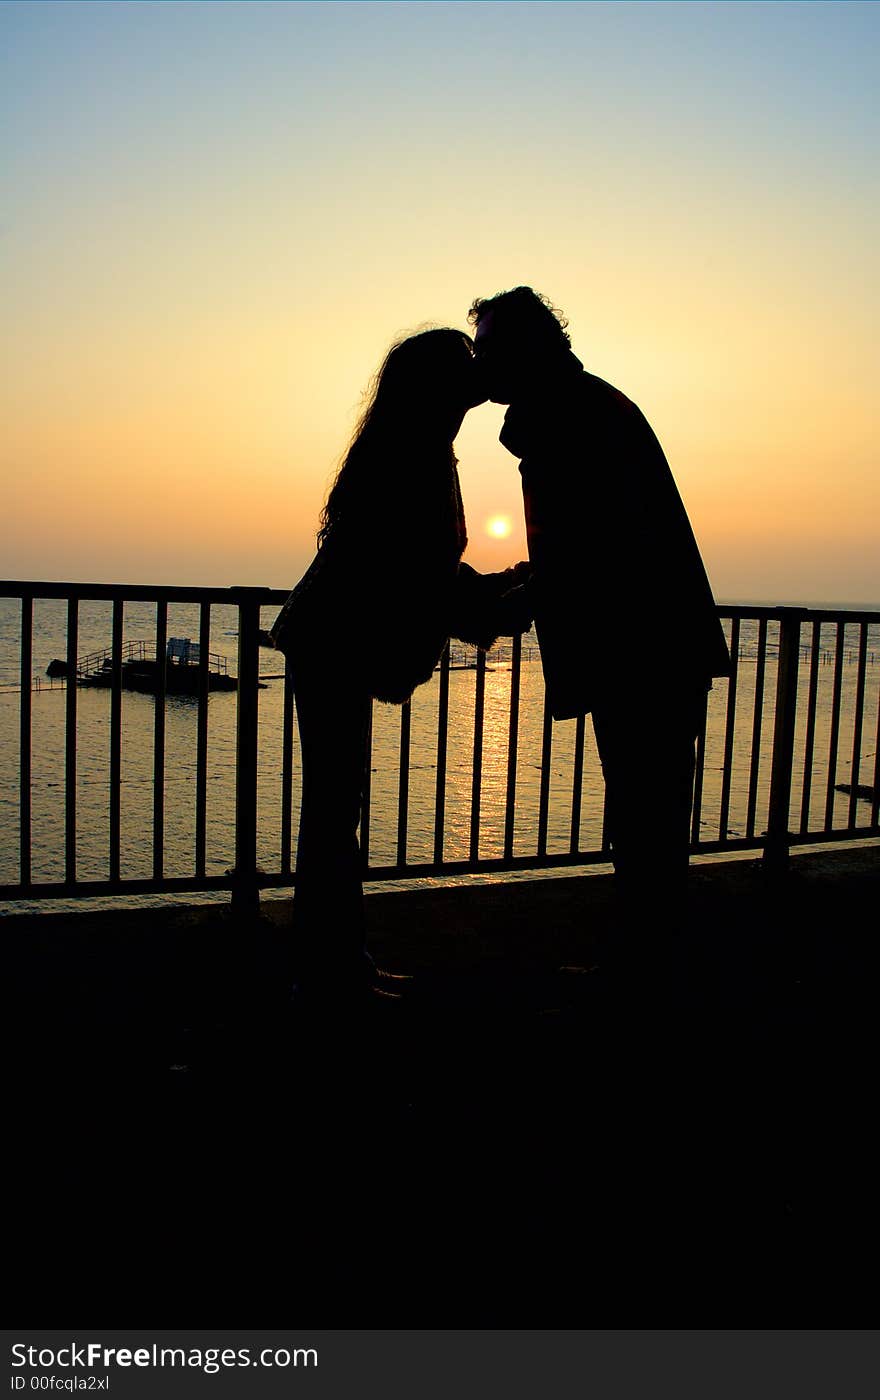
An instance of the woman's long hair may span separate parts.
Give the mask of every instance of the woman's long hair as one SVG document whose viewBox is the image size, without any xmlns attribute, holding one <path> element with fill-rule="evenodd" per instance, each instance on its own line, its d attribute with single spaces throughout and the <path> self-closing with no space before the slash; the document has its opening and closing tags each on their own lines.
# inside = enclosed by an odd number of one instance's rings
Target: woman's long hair
<svg viewBox="0 0 880 1400">
<path fill-rule="evenodd" d="M 393 344 L 372 381 L 368 399 L 322 512 L 317 544 L 323 545 L 344 517 L 360 524 L 365 511 L 392 505 L 402 480 L 400 471 L 421 471 L 440 452 L 452 472 L 455 462 L 448 422 L 463 407 L 468 406 L 468 375 L 471 369 L 472 340 L 463 332 L 449 328 L 435 328 L 413 334 Z"/>
</svg>

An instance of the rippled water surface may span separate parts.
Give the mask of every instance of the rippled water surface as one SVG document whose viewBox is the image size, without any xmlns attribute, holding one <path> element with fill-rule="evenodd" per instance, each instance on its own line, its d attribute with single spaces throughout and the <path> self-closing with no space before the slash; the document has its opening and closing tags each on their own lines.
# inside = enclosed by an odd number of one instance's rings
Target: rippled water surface
<svg viewBox="0 0 880 1400">
<path fill-rule="evenodd" d="M 32 877 L 38 881 L 61 880 L 64 874 L 65 690 L 44 686 L 32 697 Z M 77 699 L 77 877 L 108 877 L 110 690 L 80 688 Z M 152 873 L 153 750 L 155 701 L 150 695 L 122 692 L 122 877 L 149 877 Z M 0 883 L 18 879 L 20 604 L 4 598 L 0 602 Z M 188 875 L 194 867 L 197 702 L 193 697 L 167 698 L 165 778 L 165 874 Z M 500 856 L 503 851 L 511 680 L 509 642 L 490 655 L 485 685 L 479 856 Z M 457 861 L 469 855 L 473 777 L 475 671 L 455 668 L 450 674 L 444 858 Z M 232 865 L 236 694 L 210 694 L 207 800 L 207 874 L 222 873 Z M 534 636 L 523 641 L 514 855 L 534 854 L 537 843 L 544 687 Z M 412 706 L 407 858 L 411 863 L 433 860 L 439 679 L 437 675 L 415 695 Z M 258 860 L 267 872 L 280 869 L 283 681 L 269 678 L 260 692 Z M 376 867 L 396 863 L 401 711 L 395 707 L 374 706 L 370 862 Z M 745 835 L 755 713 L 757 622 L 742 622 L 728 834 Z M 550 855 L 570 850 L 576 724 L 573 720 L 554 724 L 550 769 L 547 846 Z M 817 673 L 817 712 L 809 823 L 820 828 L 825 815 L 834 670 L 834 627 L 823 625 Z M 727 681 L 719 681 L 710 696 L 700 828 L 704 840 L 719 838 Z M 833 782 L 851 781 L 859 628 L 850 623 L 845 635 L 838 762 Z M 597 851 L 601 847 L 603 784 L 588 720 L 578 830 L 579 849 Z M 66 655 L 66 602 L 40 599 L 34 605 L 33 673 L 43 676 L 51 659 Z M 755 819 L 758 834 L 766 827 L 776 676 L 776 627 L 770 623 Z M 877 745 L 880 628 L 870 627 L 859 781 L 872 783 Z M 86 601 L 80 605 L 78 655 L 110 645 L 111 604 Z M 237 671 L 237 609 L 224 605 L 212 607 L 211 650 L 228 657 L 231 672 Z M 794 823 L 800 823 L 809 666 L 806 656 L 801 668 L 792 811 Z M 155 605 L 130 602 L 125 608 L 124 639 L 151 641 L 155 635 Z M 167 636 L 198 638 L 198 606 L 170 604 Z M 652 822 L 651 791 L 632 792 L 649 836 Z M 847 826 L 848 797 L 834 793 L 834 825 Z M 263 650 L 262 673 L 277 677 L 282 658 Z M 294 742 L 293 831 L 297 820 L 299 764 Z M 859 802 L 858 821 L 867 823 L 871 805 Z M 646 676 L 643 700 L 650 705 L 651 685 Z M 264 627 L 275 615 L 275 607 L 265 610 Z M 58 901 L 53 907 L 84 907 Z"/>
</svg>

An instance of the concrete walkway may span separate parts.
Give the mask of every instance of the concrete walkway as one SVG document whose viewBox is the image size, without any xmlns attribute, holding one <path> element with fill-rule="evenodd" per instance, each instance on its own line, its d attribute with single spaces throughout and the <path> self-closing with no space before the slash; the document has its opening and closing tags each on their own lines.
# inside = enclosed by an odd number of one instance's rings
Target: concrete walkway
<svg viewBox="0 0 880 1400">
<path fill-rule="evenodd" d="M 870 1278 L 877 1252 L 875 1117 L 877 945 L 880 846 L 796 857 L 785 879 L 770 883 L 752 861 L 694 868 L 689 962 L 698 974 L 640 986 L 588 972 L 612 939 L 613 889 L 602 875 L 369 895 L 370 944 L 381 963 L 412 974 L 406 997 L 354 1020 L 303 1020 L 286 1007 L 286 902 L 266 901 L 259 919 L 243 922 L 216 908 L 5 918 L 3 951 L 14 986 L 10 1103 L 13 1224 L 7 1269 L 18 1285 L 18 1323 L 38 1316 L 46 1326 L 91 1319 L 108 1326 L 549 1327 L 872 1327 Z"/>
</svg>

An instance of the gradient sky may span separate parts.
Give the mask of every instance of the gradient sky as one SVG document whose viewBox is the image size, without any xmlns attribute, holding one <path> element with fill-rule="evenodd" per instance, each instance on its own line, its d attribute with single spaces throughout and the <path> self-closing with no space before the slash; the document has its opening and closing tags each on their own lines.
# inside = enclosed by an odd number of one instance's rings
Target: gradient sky
<svg viewBox="0 0 880 1400">
<path fill-rule="evenodd" d="M 867 3 L 44 3 L 2 4 L 3 215 L 2 543 L 5 577 L 291 586 L 311 556 L 319 509 L 371 374 L 394 336 L 426 322 L 464 326 L 471 299 L 526 281 L 564 308 L 579 358 L 638 402 L 663 443 L 693 520 L 718 600 L 880 602 L 880 492 L 877 467 L 878 5 Z M 525 553 L 517 463 L 496 441 L 503 410 L 489 405 L 468 418 L 457 444 L 471 542 L 467 557 L 478 567 L 500 567 Z M 492 539 L 485 521 L 501 513 L 515 522 L 510 539 Z"/>
</svg>

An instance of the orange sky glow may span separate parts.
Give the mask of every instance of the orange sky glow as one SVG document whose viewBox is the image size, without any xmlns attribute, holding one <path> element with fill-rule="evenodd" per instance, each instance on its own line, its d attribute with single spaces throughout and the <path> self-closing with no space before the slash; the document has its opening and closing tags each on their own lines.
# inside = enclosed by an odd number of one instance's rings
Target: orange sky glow
<svg viewBox="0 0 880 1400">
<path fill-rule="evenodd" d="M 372 373 L 395 336 L 426 323 L 465 326 L 470 300 L 524 281 L 547 293 L 567 313 L 575 353 L 639 404 L 662 441 L 689 511 L 719 600 L 880 602 L 880 491 L 876 464 L 877 184 L 871 177 L 869 39 L 879 26 L 875 6 L 341 5 L 55 6 L 6 6 L 2 18 L 13 57 L 5 260 L 6 351 L 2 395 L 3 548 L 7 578 L 292 586 L 310 559 L 320 507 Z M 517 463 L 496 441 L 503 409 L 488 404 L 468 417 L 456 444 L 474 566 L 498 569 L 526 554 Z M 510 533 L 487 526 L 507 516 Z"/>
</svg>

